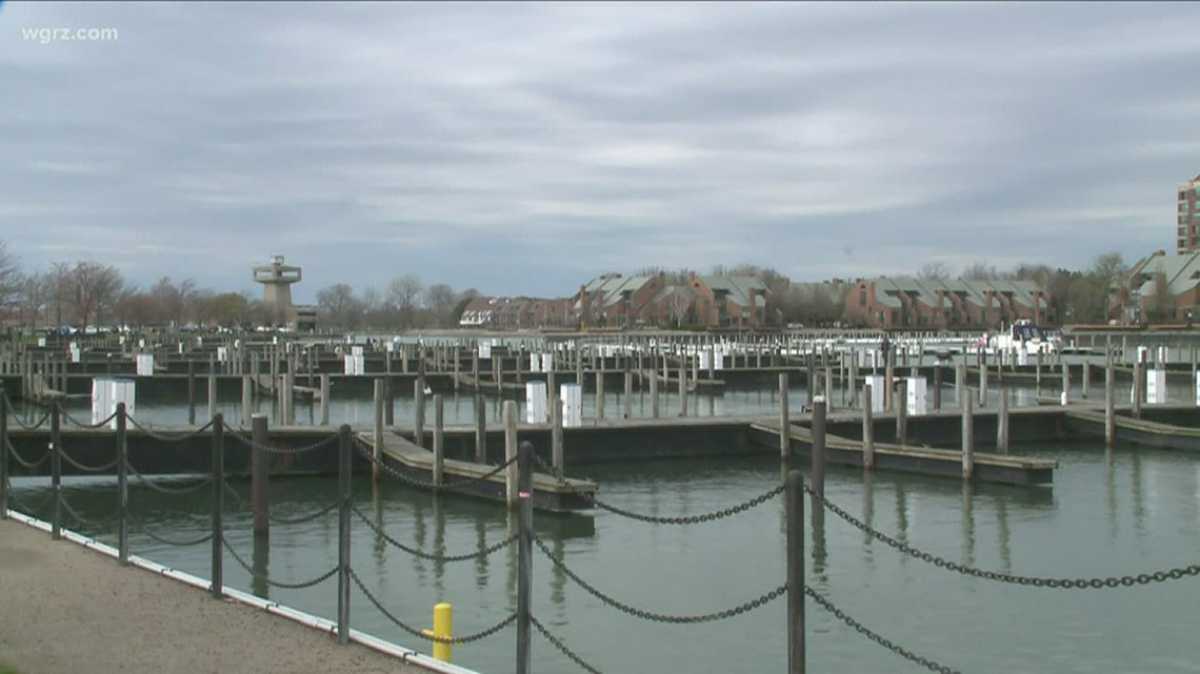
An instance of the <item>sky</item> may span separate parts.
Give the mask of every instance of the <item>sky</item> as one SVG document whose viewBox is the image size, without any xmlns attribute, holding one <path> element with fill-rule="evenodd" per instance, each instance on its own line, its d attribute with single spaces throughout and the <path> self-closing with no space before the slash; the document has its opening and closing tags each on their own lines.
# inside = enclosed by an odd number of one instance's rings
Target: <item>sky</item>
<svg viewBox="0 0 1200 674">
<path fill-rule="evenodd" d="M 0 11 L 0 234 L 26 269 L 86 258 L 113 264 L 135 285 L 169 276 L 218 290 L 253 290 L 250 268 L 279 253 L 304 269 L 296 301 L 312 301 L 318 289 L 337 282 L 380 287 L 401 274 L 492 294 L 569 295 L 594 274 L 659 266 L 707 271 L 716 264 L 750 263 L 774 268 L 798 281 L 912 273 L 931 261 L 958 268 L 981 259 L 1002 269 L 1023 261 L 1081 268 L 1102 252 L 1119 251 L 1130 261 L 1160 248 L 1173 253 L 1177 186 L 1200 172 L 1200 91 L 1194 74 L 1200 55 L 1200 4 L 683 4 L 389 4 L 266 3 L 54 4 L 3 2 Z M 62 39 L 42 29 L 62 29 L 106 32 L 103 39 Z"/>
</svg>

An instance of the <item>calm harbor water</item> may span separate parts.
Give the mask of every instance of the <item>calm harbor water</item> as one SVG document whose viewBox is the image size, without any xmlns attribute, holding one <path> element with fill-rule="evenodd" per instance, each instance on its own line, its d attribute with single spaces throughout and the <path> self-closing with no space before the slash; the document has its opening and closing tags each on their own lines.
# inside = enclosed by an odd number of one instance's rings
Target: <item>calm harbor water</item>
<svg viewBox="0 0 1200 674">
<path fill-rule="evenodd" d="M 830 468 L 827 498 L 879 529 L 920 548 L 963 564 L 1020 574 L 1069 577 L 1138 574 L 1196 562 L 1200 515 L 1200 466 L 1191 455 L 1128 446 L 1107 454 L 1096 445 L 1044 445 L 1022 448 L 1022 453 L 1060 461 L 1054 487 L 1031 489 Z M 1200 669 L 1194 626 L 1200 581 L 1191 579 L 1129 589 L 1072 591 L 1018 587 L 955 575 L 885 547 L 827 512 L 821 526 L 806 522 L 807 581 L 863 624 L 917 653 L 967 672 L 1194 672 Z M 599 512 L 594 519 L 535 516 L 537 533 L 584 579 L 623 602 L 648 610 L 676 614 L 706 613 L 742 603 L 784 582 L 784 503 L 778 499 L 730 519 L 687 527 L 654 526 Z M 785 605 L 781 599 L 732 620 L 702 625 L 649 624 L 603 605 L 561 574 L 534 548 L 534 614 L 587 660 L 606 672 L 779 672 L 785 659 Z M 389 546 L 353 516 L 352 566 L 393 612 L 414 626 L 427 627 L 434 602 L 453 602 L 456 631 L 465 634 L 491 625 L 515 609 L 515 548 L 500 551 L 485 560 L 443 564 L 420 560 Z M 598 480 L 605 501 L 639 512 L 667 515 L 704 513 L 745 500 L 778 484 L 781 466 L 774 459 L 729 458 L 583 467 L 579 472 Z M 507 537 L 516 523 L 494 504 L 357 481 L 354 503 L 400 541 L 427 551 L 470 552 Z M 809 671 L 889 672 L 919 670 L 857 634 L 808 601 Z M 314 577 L 336 564 L 337 519 L 334 513 L 308 524 L 272 527 L 268 566 L 272 578 L 289 582 Z M 166 496 L 133 485 L 130 505 L 157 533 L 182 538 L 207 532 L 208 495 Z M 335 498 L 336 479 L 300 478 L 272 482 L 272 512 L 287 517 L 311 512 Z M 455 662 L 489 673 L 513 671 L 515 632 L 511 628 L 479 644 L 455 647 Z M 134 527 L 131 539 L 136 554 L 208 578 L 209 547 L 177 548 L 157 544 Z M 66 499 L 86 517 L 103 518 L 115 510 L 112 481 L 67 480 Z M 257 590 L 273 599 L 328 618 L 336 613 L 335 581 L 305 590 Z M 396 629 L 354 589 L 351 621 L 358 628 L 427 652 L 427 647 Z M 254 557 L 249 513 L 229 498 L 226 525 L 228 539 L 247 561 Z M 535 634 L 534 661 L 537 672 L 572 672 L 578 669 Z M 21 500 L 34 505 L 49 500 L 45 479 L 20 479 L 14 485 Z M 251 578 L 226 555 L 226 583 L 254 590 Z M 81 528 L 112 544 L 112 527 Z"/>
</svg>

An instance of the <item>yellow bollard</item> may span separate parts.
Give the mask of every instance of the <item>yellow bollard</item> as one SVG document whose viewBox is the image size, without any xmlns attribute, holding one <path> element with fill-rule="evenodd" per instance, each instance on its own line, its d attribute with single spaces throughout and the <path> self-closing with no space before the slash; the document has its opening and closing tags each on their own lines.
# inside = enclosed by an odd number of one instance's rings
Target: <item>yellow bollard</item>
<svg viewBox="0 0 1200 674">
<path fill-rule="evenodd" d="M 433 622 L 433 630 L 422 630 L 427 637 L 452 638 L 452 604 L 443 602 L 434 605 Z M 449 663 L 452 656 L 452 644 L 434 640 L 432 651 L 433 658 Z"/>
</svg>

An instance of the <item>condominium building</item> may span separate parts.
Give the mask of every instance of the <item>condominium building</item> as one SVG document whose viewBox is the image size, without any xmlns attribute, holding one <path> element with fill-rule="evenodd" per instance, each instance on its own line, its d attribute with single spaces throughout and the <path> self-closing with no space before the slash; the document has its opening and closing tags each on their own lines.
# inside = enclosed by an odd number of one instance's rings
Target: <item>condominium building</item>
<svg viewBox="0 0 1200 674">
<path fill-rule="evenodd" d="M 1200 190 L 1200 176 L 1179 186 L 1178 191 L 1177 236 L 1177 254 L 1183 254 L 1200 250 L 1200 210 L 1197 203 Z"/>
</svg>

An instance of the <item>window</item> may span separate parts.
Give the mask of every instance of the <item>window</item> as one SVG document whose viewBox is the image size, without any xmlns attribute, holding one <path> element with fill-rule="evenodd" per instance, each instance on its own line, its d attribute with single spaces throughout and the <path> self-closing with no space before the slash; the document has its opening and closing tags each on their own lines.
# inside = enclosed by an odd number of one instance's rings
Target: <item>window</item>
<svg viewBox="0 0 1200 674">
<path fill-rule="evenodd" d="M 859 306 L 866 306 L 867 302 L 867 294 L 865 289 L 860 289 L 859 298 Z"/>
</svg>

